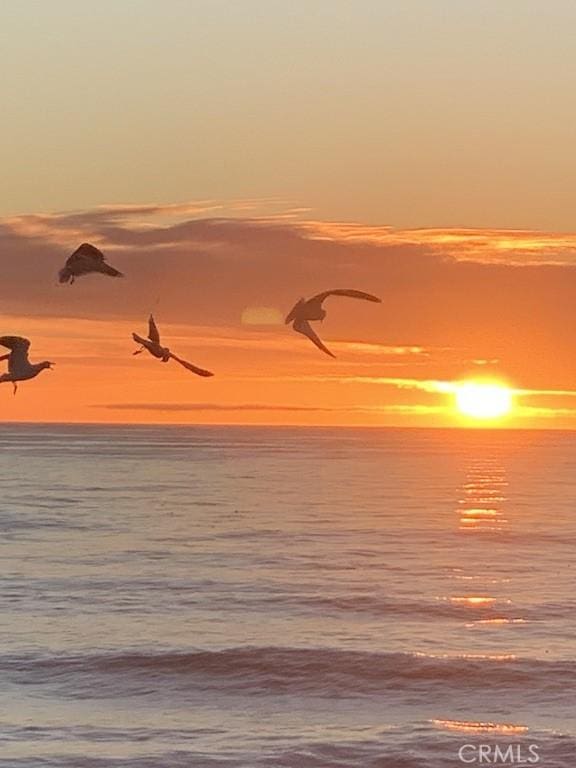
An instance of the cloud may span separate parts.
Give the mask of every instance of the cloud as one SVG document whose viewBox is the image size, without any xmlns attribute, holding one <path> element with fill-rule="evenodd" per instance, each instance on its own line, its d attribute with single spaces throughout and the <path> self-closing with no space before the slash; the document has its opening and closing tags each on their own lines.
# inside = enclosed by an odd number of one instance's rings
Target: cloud
<svg viewBox="0 0 576 768">
<path fill-rule="evenodd" d="M 403 413 L 408 414 L 419 414 L 446 413 L 448 409 L 443 405 L 434 406 L 426 405 L 389 404 L 374 406 L 361 406 L 337 407 L 261 404 L 227 404 L 205 403 L 111 403 L 107 404 L 95 404 L 90 407 L 114 411 L 138 411 L 162 413 L 226 412 L 231 413 L 254 412 L 289 413 L 320 413 L 343 414 L 359 413 L 366 414 Z"/>
<path fill-rule="evenodd" d="M 497 263 L 514 264 L 521 266 L 549 264 L 576 264 L 576 233 L 553 233 L 524 230 L 474 229 L 433 229 L 429 228 L 402 230 L 387 226 L 368 226 L 351 223 L 325 222 L 317 221 L 304 224 L 312 238 L 343 241 L 348 243 L 361 242 L 383 245 L 420 245 L 441 253 L 450 252 L 455 259 L 493 264 Z"/>
<path fill-rule="evenodd" d="M 484 359 L 483 370 L 504 374 L 522 387 L 537 389 L 570 389 L 576 377 L 572 330 L 576 325 L 576 235 L 496 230 L 410 230 L 300 220 L 280 210 L 277 216 L 245 218 L 256 209 L 256 201 L 241 201 L 227 207 L 213 200 L 169 205 L 105 206 L 93 210 L 13 217 L 0 221 L 1 309 L 8 316 L 123 320 L 141 324 L 152 309 L 165 327 L 174 324 L 216 329 L 239 328 L 238 348 L 266 354 L 277 356 L 294 347 L 311 366 L 321 366 L 323 361 L 302 339 L 272 320 L 282 318 L 297 298 L 333 287 L 355 287 L 383 296 L 382 306 L 329 298 L 328 316 L 320 331 L 342 361 L 387 366 L 397 364 L 426 368 L 426 379 L 447 380 L 461 376 Z M 115 281 L 98 276 L 83 278 L 73 286 L 58 286 L 55 276 L 65 257 L 83 240 L 96 242 L 128 277 Z M 264 308 L 261 347 L 253 336 L 243 336 L 242 316 L 255 319 L 249 308 Z"/>
<path fill-rule="evenodd" d="M 207 403 L 113 403 L 111 404 L 98 404 L 91 407 L 110 410 L 133 411 L 166 412 L 286 412 L 294 413 L 301 412 L 339 412 L 352 410 L 344 408 L 330 408 L 318 406 L 304 406 L 257 404 L 242 404 L 234 405 Z"/>
</svg>

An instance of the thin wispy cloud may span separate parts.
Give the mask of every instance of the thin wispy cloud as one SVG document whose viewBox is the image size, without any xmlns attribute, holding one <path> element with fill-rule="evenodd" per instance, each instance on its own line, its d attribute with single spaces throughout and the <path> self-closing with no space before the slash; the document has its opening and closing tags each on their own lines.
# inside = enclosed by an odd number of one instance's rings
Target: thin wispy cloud
<svg viewBox="0 0 576 768">
<path fill-rule="evenodd" d="M 389 226 L 370 226 L 347 222 L 332 222 L 310 221 L 301 224 L 311 238 L 338 241 L 377 244 L 383 246 L 406 245 L 426 247 L 435 252 L 448 253 L 456 259 L 493 264 L 497 263 L 514 264 L 521 266 L 548 264 L 576 264 L 576 233 L 554 233 L 528 230 L 441 228 L 399 229 Z"/>
<path fill-rule="evenodd" d="M 296 413 L 305 412 L 345 412 L 351 410 L 343 408 L 329 408 L 318 406 L 302 406 L 258 404 L 241 404 L 197 403 L 112 403 L 95 405 L 91 407 L 109 410 L 128 411 L 171 412 L 278 412 Z"/>
</svg>

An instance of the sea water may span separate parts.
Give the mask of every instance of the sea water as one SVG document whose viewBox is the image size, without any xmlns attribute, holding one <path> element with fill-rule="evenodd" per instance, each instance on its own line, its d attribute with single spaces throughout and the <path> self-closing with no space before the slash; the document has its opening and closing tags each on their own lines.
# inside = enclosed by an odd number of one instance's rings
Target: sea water
<svg viewBox="0 0 576 768">
<path fill-rule="evenodd" d="M 2 574 L 0 601 L 0 767 L 5 768 L 277 768 L 445 768 L 450 766 L 519 764 L 571 768 L 576 765 L 575 559 L 576 529 L 576 434 L 547 431 L 333 429 L 222 427 L 0 425 L 0 551 Z"/>
</svg>

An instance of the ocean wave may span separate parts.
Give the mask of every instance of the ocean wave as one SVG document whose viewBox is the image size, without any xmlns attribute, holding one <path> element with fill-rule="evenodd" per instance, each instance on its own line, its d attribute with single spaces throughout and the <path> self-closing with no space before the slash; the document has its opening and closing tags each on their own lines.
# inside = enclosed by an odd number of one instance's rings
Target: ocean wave
<svg viewBox="0 0 576 768">
<path fill-rule="evenodd" d="M 192 728 L 188 733 L 189 746 L 184 748 L 157 741 L 153 733 L 144 743 L 139 735 L 119 728 L 114 734 L 93 734 L 97 739 L 87 746 L 83 732 L 73 728 L 52 734 L 59 750 L 44 749 L 41 744 L 31 742 L 32 733 L 24 734 L 32 756 L 12 757 L 0 756 L 0 768 L 117 768 L 120 762 L 113 756 L 116 744 L 124 744 L 122 763 L 123 768 L 251 768 L 371 768 L 462 768 L 459 749 L 466 744 L 468 758 L 481 743 L 487 743 L 486 735 L 464 734 L 441 731 L 427 723 L 417 722 L 403 727 L 353 728 L 329 739 L 323 738 L 310 739 L 308 734 L 284 736 L 255 746 L 251 740 L 244 742 L 241 737 L 222 752 L 214 750 L 215 742 L 204 741 Z M 505 750 L 511 745 L 516 754 L 530 755 L 529 746 L 534 744 L 542 765 L 558 768 L 573 768 L 573 758 L 576 742 L 573 736 L 544 730 L 533 730 L 521 737 L 490 735 L 489 745 Z M 95 755 L 81 754 L 78 748 L 80 744 L 96 751 Z M 173 735 L 181 745 L 185 732 L 177 730 Z"/>
<path fill-rule="evenodd" d="M 498 599 L 479 607 L 473 607 L 474 616 L 471 612 L 471 606 L 464 601 L 460 602 L 448 598 L 426 599 L 409 599 L 370 595 L 339 595 L 331 596 L 312 594 L 288 595 L 279 597 L 283 601 L 287 601 L 297 608 L 309 608 L 324 613 L 368 614 L 377 618 L 414 618 L 421 622 L 423 618 L 468 620 L 496 616 L 507 618 L 528 618 L 528 609 L 519 611 L 518 607 L 503 600 Z M 278 602 L 279 596 L 262 597 L 259 601 L 269 609 L 271 605 Z M 530 612 L 536 617 L 541 618 L 543 613 L 539 610 Z M 562 605 L 558 610 L 564 611 Z"/>
<path fill-rule="evenodd" d="M 196 690 L 211 689 L 269 693 L 305 693 L 336 696 L 370 695 L 384 692 L 421 689 L 431 693 L 435 687 L 453 690 L 504 686 L 508 689 L 520 689 L 530 695 L 559 694 L 576 681 L 576 661 L 548 661 L 510 656 L 470 655 L 457 656 L 404 653 L 380 653 L 314 648 L 240 647 L 213 651 L 206 650 L 157 652 L 140 651 L 106 652 L 82 655 L 32 656 L 5 656 L 0 659 L 0 671 L 8 681 L 20 684 L 54 685 L 60 688 L 85 689 L 89 696 L 106 696 L 123 688 L 129 693 L 138 694 L 161 691 L 165 684 L 172 691 L 177 687 Z"/>
</svg>

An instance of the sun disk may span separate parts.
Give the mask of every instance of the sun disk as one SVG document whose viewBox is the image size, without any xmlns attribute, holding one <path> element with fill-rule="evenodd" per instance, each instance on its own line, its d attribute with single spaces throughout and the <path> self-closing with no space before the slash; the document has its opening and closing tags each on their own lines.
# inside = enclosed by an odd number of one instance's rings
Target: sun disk
<svg viewBox="0 0 576 768">
<path fill-rule="evenodd" d="M 466 416 L 478 419 L 493 419 L 505 416 L 512 410 L 512 392 L 508 387 L 493 383 L 471 382 L 465 382 L 456 386 L 455 393 L 456 405 L 460 413 Z"/>
</svg>

